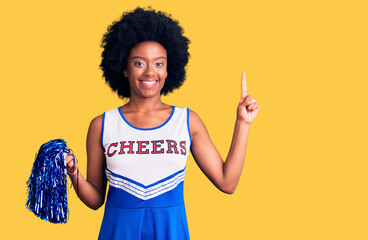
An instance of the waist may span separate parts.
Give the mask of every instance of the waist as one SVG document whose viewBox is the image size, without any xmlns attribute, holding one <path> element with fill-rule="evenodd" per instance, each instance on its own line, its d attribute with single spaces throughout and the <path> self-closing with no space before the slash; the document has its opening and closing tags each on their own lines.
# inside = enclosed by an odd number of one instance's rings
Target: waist
<svg viewBox="0 0 368 240">
<path fill-rule="evenodd" d="M 180 183 L 162 188 L 153 189 L 152 191 L 138 193 L 131 189 L 123 189 L 115 187 L 110 184 L 108 193 L 107 198 L 106 205 L 110 205 L 115 207 L 124 208 L 142 208 L 149 207 L 153 208 L 158 207 L 167 207 L 179 205 L 184 204 L 183 189 L 183 180 Z"/>
</svg>

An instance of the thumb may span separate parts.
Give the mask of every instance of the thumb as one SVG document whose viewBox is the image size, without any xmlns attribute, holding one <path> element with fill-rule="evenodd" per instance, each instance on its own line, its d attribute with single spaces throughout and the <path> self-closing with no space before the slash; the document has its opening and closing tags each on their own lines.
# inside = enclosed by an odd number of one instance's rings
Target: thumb
<svg viewBox="0 0 368 240">
<path fill-rule="evenodd" d="M 245 107 L 246 107 L 255 102 L 257 101 L 254 99 L 249 95 L 245 96 L 247 97 L 241 99 L 239 103 L 240 106 Z"/>
</svg>

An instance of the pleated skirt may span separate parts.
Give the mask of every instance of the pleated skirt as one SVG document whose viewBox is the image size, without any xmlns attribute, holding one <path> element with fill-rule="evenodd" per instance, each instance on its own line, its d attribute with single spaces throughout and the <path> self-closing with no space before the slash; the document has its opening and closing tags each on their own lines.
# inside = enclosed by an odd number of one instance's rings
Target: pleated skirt
<svg viewBox="0 0 368 240">
<path fill-rule="evenodd" d="M 99 240 L 189 240 L 189 234 L 186 213 L 184 204 L 167 207 L 155 207 L 133 208 L 122 208 L 110 205 L 107 202 L 105 206 L 105 211 L 99 235 Z"/>
</svg>

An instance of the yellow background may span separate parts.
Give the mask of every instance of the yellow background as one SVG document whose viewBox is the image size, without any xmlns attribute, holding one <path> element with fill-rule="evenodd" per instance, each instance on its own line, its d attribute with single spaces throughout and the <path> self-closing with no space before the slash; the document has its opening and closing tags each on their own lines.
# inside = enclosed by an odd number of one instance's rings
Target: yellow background
<svg viewBox="0 0 368 240">
<path fill-rule="evenodd" d="M 70 221 L 63 225 L 54 225 L 39 219 L 26 209 L 26 181 L 30 174 L 35 155 L 41 144 L 55 138 L 64 138 L 76 154 L 82 173 L 86 171 L 85 139 L 89 123 L 96 115 L 124 104 L 105 84 L 99 67 L 101 50 L 100 40 L 107 27 L 125 11 L 150 5 L 154 8 L 170 13 L 184 27 L 186 36 L 191 40 L 190 48 L 191 58 L 188 66 L 187 79 L 183 87 L 162 100 L 178 107 L 188 107 L 197 112 L 205 123 L 216 146 L 225 159 L 230 143 L 234 124 L 236 107 L 240 96 L 240 77 L 243 70 L 247 72 L 248 91 L 261 105 L 261 109 L 250 130 L 245 167 L 235 195 L 226 195 L 217 190 L 200 171 L 191 156 L 188 161 L 185 185 L 185 198 L 191 239 L 200 239 L 368 239 L 367 176 L 367 94 L 367 6 L 361 1 L 194 1 L 29 1 L 21 0 L 1 4 L 1 72 L 1 190 L 0 204 L 1 212 L 0 239 L 97 239 L 103 213 L 103 207 L 97 211 L 90 210 L 78 199 L 73 191 L 69 190 Z"/>
</svg>

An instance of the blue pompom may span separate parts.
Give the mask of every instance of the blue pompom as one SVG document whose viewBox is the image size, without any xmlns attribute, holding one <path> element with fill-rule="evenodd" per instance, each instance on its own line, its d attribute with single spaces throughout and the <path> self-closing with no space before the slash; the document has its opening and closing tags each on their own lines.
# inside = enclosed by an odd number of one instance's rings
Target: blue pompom
<svg viewBox="0 0 368 240">
<path fill-rule="evenodd" d="M 66 223 L 68 218 L 69 212 L 67 198 L 67 180 L 66 165 L 64 157 L 64 153 L 68 153 L 72 155 L 71 150 L 67 148 L 66 142 L 62 139 L 55 139 L 42 145 L 37 155 L 29 178 L 27 182 L 28 188 L 28 199 L 26 204 L 27 208 L 33 212 L 38 217 L 52 223 Z"/>
</svg>

